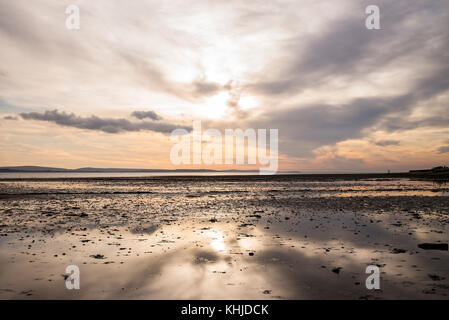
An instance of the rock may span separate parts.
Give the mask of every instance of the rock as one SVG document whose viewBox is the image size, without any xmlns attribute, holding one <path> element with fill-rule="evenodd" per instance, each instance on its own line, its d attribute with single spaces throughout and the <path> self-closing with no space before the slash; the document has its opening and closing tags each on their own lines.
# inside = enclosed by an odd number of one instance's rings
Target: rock
<svg viewBox="0 0 449 320">
<path fill-rule="evenodd" d="M 416 213 L 412 214 L 413 218 L 417 219 L 421 219 L 422 218 L 420 214 Z"/>
<path fill-rule="evenodd" d="M 437 275 L 433 274 L 428 274 L 429 278 L 430 278 L 435 281 L 440 281 L 446 279 L 443 277 L 441 277 Z"/>
<path fill-rule="evenodd" d="M 433 288 L 429 290 L 423 290 L 422 292 L 425 294 L 435 294 L 436 293 L 435 288 Z"/>
<path fill-rule="evenodd" d="M 271 290 L 265 290 L 264 289 L 263 294 L 271 294 Z"/>
<path fill-rule="evenodd" d="M 253 226 L 255 225 L 251 223 L 244 223 L 240 225 L 239 224 L 239 228 L 243 228 Z"/>
<path fill-rule="evenodd" d="M 335 267 L 337 268 L 333 268 L 332 271 L 333 272 L 337 274 L 339 274 L 341 269 L 343 268 L 341 267 Z"/>
<path fill-rule="evenodd" d="M 448 244 L 446 243 L 421 243 L 423 244 L 418 244 L 418 247 L 425 250 L 439 250 L 448 251 Z"/>
<path fill-rule="evenodd" d="M 255 253 L 251 252 L 250 251 L 249 256 L 254 256 L 254 254 Z"/>
<path fill-rule="evenodd" d="M 131 232 L 136 233 L 147 234 L 151 234 L 155 232 L 158 228 L 158 226 L 154 224 L 149 223 L 145 223 L 145 224 L 140 225 L 131 229 Z"/>
<path fill-rule="evenodd" d="M 105 259 L 104 255 L 98 254 L 94 255 L 90 255 L 90 257 L 97 259 Z"/>
<path fill-rule="evenodd" d="M 404 253 L 407 251 L 404 249 L 394 248 L 391 252 L 391 253 L 396 254 Z"/>
</svg>

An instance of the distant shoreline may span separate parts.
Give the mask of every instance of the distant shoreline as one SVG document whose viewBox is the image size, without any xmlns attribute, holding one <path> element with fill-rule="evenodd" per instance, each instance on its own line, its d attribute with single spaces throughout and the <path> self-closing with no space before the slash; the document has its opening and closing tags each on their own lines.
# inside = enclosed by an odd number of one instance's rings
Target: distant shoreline
<svg viewBox="0 0 449 320">
<path fill-rule="evenodd" d="M 34 166 L 12 166 L 10 167 L 0 167 L 0 172 L 30 173 L 44 172 L 47 173 L 53 172 L 68 173 L 104 173 L 124 173 L 131 172 L 154 173 L 177 173 L 175 172 L 184 173 L 228 173 L 240 173 L 238 172 L 247 173 L 259 173 L 259 169 L 234 169 L 226 170 L 204 169 L 144 169 L 122 168 L 97 168 L 87 167 L 74 169 L 58 168 Z M 279 173 L 286 174 L 299 174 L 302 172 L 296 171 L 283 171 Z"/>
<path fill-rule="evenodd" d="M 54 180 L 79 179 L 83 180 L 90 179 L 94 180 L 101 179 L 113 180 L 130 179 L 197 179 L 229 179 L 233 180 L 250 179 L 257 181 L 286 179 L 312 181 L 356 180 L 369 179 L 378 179 L 407 178 L 449 182 L 449 171 L 413 170 L 408 172 L 390 173 L 304 173 L 297 171 L 280 171 L 276 174 L 271 176 L 260 175 L 258 169 L 250 170 L 235 170 L 193 169 L 141 169 L 119 168 L 98 168 L 88 167 L 73 169 L 33 166 L 12 166 L 10 167 L 0 167 L 0 181 L 11 180 Z"/>
<path fill-rule="evenodd" d="M 353 174 L 349 173 L 337 174 L 303 174 L 279 173 L 275 175 L 260 175 L 254 172 L 219 172 L 215 171 L 211 172 L 183 172 L 178 171 L 176 172 L 149 172 L 46 172 L 0 172 L 0 181 L 43 181 L 48 180 L 61 181 L 66 180 L 71 181 L 75 180 L 84 181 L 89 180 L 93 181 L 104 180 L 112 181 L 135 180 L 161 180 L 180 181 L 195 180 L 238 181 L 247 180 L 256 182 L 259 181 L 284 181 L 288 180 L 295 181 L 299 180 L 304 181 L 344 181 L 376 179 L 382 180 L 395 179 L 402 179 L 425 180 L 440 182 L 449 182 L 449 174 L 419 174 L 406 172 L 402 173 L 357 173 Z"/>
</svg>

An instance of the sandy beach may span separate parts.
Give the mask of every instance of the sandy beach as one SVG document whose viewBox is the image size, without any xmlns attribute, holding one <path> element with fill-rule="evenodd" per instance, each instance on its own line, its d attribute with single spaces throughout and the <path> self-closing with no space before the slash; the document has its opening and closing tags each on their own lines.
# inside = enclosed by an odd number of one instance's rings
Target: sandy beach
<svg viewBox="0 0 449 320">
<path fill-rule="evenodd" d="M 389 178 L 329 175 L 320 178 L 309 176 L 183 177 L 44 179 L 0 179 L 0 299 L 303 299 L 447 299 L 449 292 L 449 262 L 447 250 L 432 250 L 418 246 L 423 243 L 448 244 L 449 225 L 449 186 L 425 181 L 415 181 L 404 178 Z M 65 270 L 71 264 L 80 268 L 80 290 L 68 290 L 65 285 Z M 377 265 L 381 272 L 379 290 L 368 290 L 365 285 L 367 265 Z"/>
</svg>

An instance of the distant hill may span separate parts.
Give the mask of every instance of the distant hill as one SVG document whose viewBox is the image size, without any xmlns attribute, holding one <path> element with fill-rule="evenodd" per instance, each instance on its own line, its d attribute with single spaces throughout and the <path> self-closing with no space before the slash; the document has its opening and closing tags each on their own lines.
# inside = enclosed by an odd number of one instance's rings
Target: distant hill
<svg viewBox="0 0 449 320">
<path fill-rule="evenodd" d="M 85 168 L 81 168 L 70 170 L 70 172 L 219 172 L 219 170 L 205 169 L 143 169 L 121 168 L 103 168 L 83 167 Z M 254 171 L 258 171 L 256 170 L 251 170 L 250 172 Z"/>
<path fill-rule="evenodd" d="M 259 172 L 259 169 L 249 170 L 224 170 L 202 169 L 142 169 L 120 168 L 102 168 L 86 167 L 74 169 L 58 168 L 52 167 L 30 166 L 8 166 L 6 167 L 0 167 L 0 172 L 199 172 L 197 173 L 206 172 Z"/>
<path fill-rule="evenodd" d="M 7 167 L 0 167 L 0 172 L 70 172 L 73 170 L 68 169 L 51 167 L 31 166 L 11 166 Z"/>
<path fill-rule="evenodd" d="M 411 170 L 408 172 L 413 173 L 448 173 L 449 171 L 449 167 L 445 166 L 438 166 L 431 169 L 415 170 Z"/>
</svg>

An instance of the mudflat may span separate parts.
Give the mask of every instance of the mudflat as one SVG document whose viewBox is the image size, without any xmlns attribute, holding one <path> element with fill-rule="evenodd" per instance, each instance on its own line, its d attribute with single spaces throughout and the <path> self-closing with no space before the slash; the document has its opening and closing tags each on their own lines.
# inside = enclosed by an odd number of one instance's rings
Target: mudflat
<svg viewBox="0 0 449 320">
<path fill-rule="evenodd" d="M 14 179 L 0 180 L 0 299 L 315 299 L 447 299 L 449 292 L 448 226 L 449 220 L 449 185 L 398 177 L 389 178 L 364 175 L 331 175 L 309 176 L 261 176 L 114 178 Z M 71 264 L 80 268 L 80 290 L 67 290 L 65 268 Z M 380 267 L 380 289 L 369 290 L 365 284 L 367 278 L 366 267 L 372 265 Z"/>
</svg>

